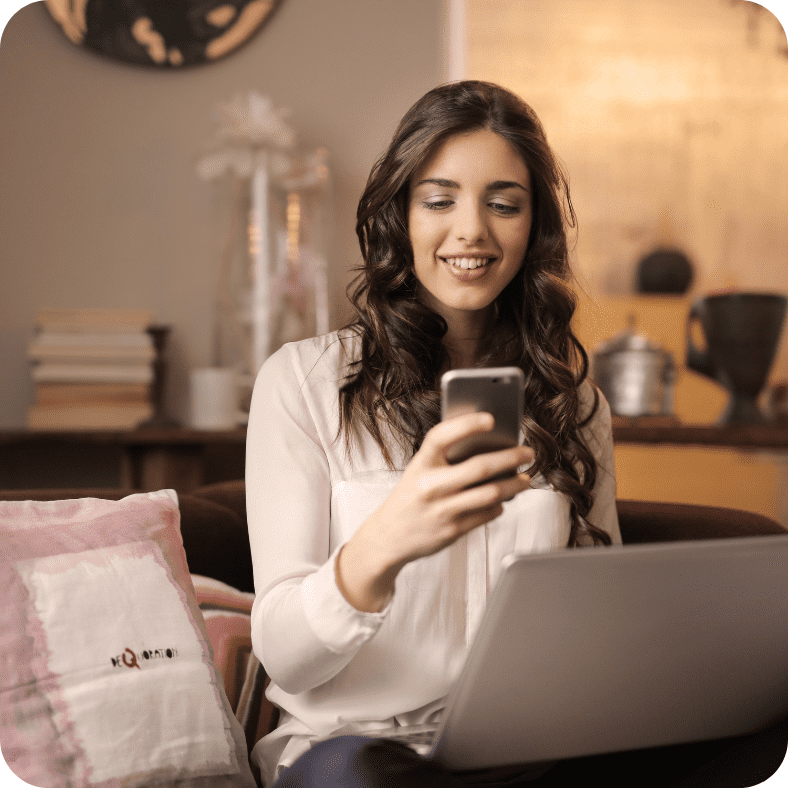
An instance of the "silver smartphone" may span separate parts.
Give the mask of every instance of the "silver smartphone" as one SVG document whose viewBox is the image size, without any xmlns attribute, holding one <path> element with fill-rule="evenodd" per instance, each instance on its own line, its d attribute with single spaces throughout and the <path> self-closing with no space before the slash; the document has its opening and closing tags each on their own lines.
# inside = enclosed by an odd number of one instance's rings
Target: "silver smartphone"
<svg viewBox="0 0 788 788">
<path fill-rule="evenodd" d="M 452 445 L 445 456 L 450 463 L 457 463 L 477 454 L 509 448 L 520 443 L 520 431 L 523 415 L 524 385 L 524 374 L 518 367 L 501 367 L 497 368 L 461 369 L 452 370 L 444 374 L 441 379 L 442 407 L 442 420 L 474 412 L 490 412 L 495 420 L 494 430 L 466 438 Z"/>
</svg>

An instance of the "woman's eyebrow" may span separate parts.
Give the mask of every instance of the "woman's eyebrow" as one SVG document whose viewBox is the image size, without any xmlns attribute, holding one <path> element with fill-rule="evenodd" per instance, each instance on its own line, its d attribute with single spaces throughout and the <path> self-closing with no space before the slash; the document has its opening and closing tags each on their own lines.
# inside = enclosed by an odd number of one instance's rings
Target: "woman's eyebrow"
<svg viewBox="0 0 788 788">
<path fill-rule="evenodd" d="M 460 185 L 458 182 L 447 179 L 439 178 L 428 178 L 418 182 L 414 188 L 425 184 L 432 184 L 446 188 L 460 189 Z"/>
<path fill-rule="evenodd" d="M 519 188 L 528 193 L 528 188 L 517 182 L 513 181 L 498 180 L 488 184 L 487 189 L 489 191 L 494 191 L 511 188 Z"/>
<path fill-rule="evenodd" d="M 444 188 L 459 189 L 461 185 L 457 182 L 449 179 L 439 178 L 428 178 L 422 180 L 415 184 L 414 189 L 425 184 L 433 184 Z M 486 188 L 489 192 L 511 188 L 519 188 L 528 193 L 529 189 L 516 181 L 497 180 L 488 184 Z"/>
</svg>

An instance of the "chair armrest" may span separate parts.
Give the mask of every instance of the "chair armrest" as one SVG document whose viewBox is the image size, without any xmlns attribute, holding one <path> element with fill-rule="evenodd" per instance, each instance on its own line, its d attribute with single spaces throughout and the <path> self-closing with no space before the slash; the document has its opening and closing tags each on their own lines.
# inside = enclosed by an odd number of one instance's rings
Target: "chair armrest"
<svg viewBox="0 0 788 788">
<path fill-rule="evenodd" d="M 739 537 L 778 534 L 788 532 L 781 524 L 763 514 L 723 507 L 618 499 L 617 507 L 622 539 L 625 544 Z"/>
</svg>

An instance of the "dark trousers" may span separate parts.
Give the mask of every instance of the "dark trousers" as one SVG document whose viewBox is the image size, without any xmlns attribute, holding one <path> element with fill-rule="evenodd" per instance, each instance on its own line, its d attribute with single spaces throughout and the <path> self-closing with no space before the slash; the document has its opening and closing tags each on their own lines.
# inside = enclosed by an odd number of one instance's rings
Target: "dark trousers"
<svg viewBox="0 0 788 788">
<path fill-rule="evenodd" d="M 598 783 L 609 788 L 743 788 L 763 782 L 779 768 L 785 758 L 788 739 L 788 719 L 760 733 L 737 738 L 594 756 L 561 761 L 539 777 L 533 777 L 533 768 L 517 775 L 518 769 L 485 770 L 478 772 L 453 772 L 432 761 L 422 758 L 401 743 L 358 736 L 343 736 L 318 743 L 286 770 L 275 784 L 275 788 L 447 788 L 522 786 L 526 788 L 563 788 Z"/>
</svg>

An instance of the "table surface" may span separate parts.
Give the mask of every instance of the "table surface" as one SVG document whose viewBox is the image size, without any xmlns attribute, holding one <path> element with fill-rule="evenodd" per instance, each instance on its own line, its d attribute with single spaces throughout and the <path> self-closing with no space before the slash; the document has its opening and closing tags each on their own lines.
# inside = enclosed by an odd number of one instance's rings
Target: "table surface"
<svg viewBox="0 0 788 788">
<path fill-rule="evenodd" d="M 78 443 L 112 443 L 124 445 L 191 445 L 245 443 L 246 427 L 226 431 L 195 430 L 178 427 L 162 429 L 111 430 L 29 430 L 25 429 L 0 431 L 0 444 L 58 441 Z"/>
<path fill-rule="evenodd" d="M 683 445 L 761 450 L 788 450 L 788 424 L 738 425 L 696 425 L 679 423 L 651 423 L 647 420 L 627 419 L 614 418 L 613 435 L 615 443 Z"/>
<path fill-rule="evenodd" d="M 613 434 L 615 443 L 685 445 L 774 450 L 788 450 L 788 424 L 740 425 L 693 425 L 670 420 L 630 419 L 614 417 Z M 113 443 L 128 446 L 232 444 L 243 444 L 246 437 L 245 426 L 229 431 L 194 430 L 185 428 L 145 429 L 126 431 L 78 431 L 0 430 L 0 444 L 5 444 L 55 441 L 91 443 Z"/>
</svg>

